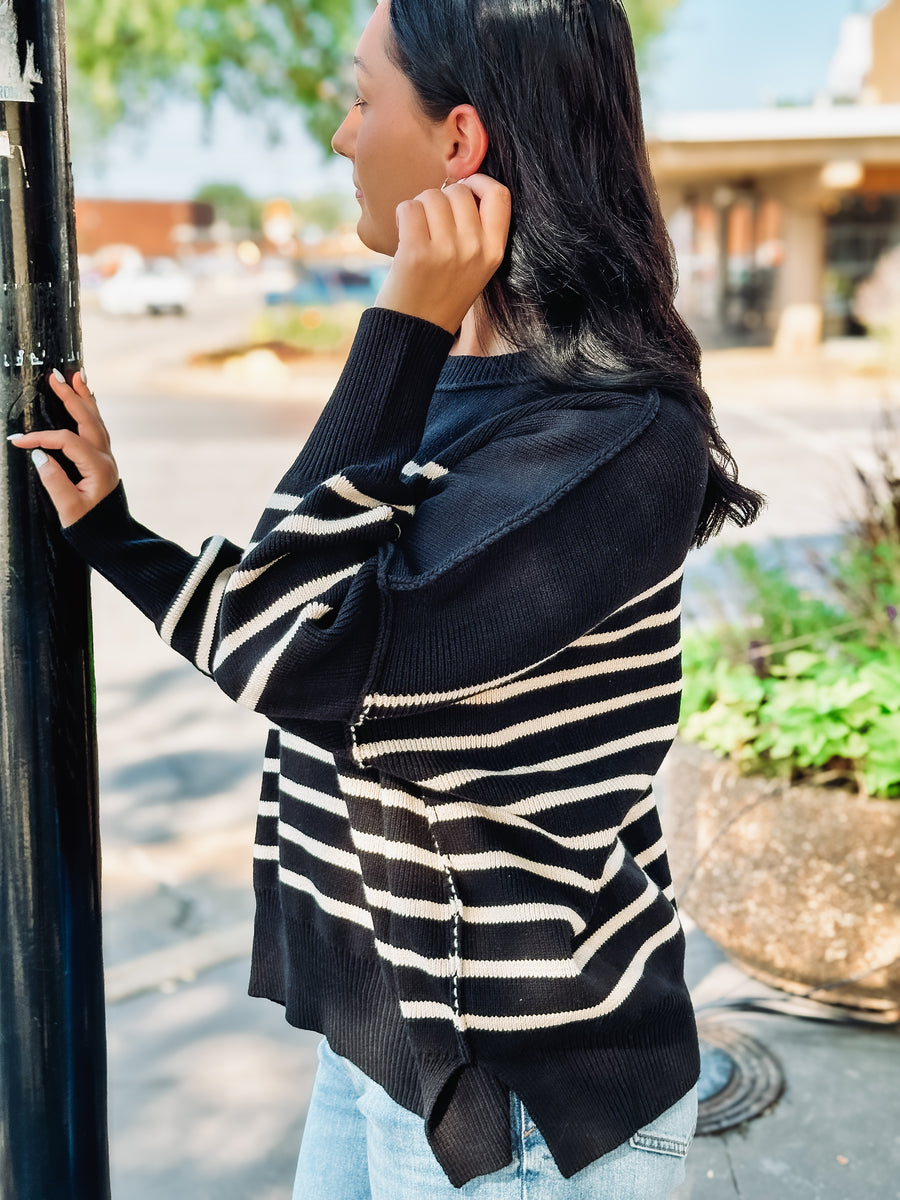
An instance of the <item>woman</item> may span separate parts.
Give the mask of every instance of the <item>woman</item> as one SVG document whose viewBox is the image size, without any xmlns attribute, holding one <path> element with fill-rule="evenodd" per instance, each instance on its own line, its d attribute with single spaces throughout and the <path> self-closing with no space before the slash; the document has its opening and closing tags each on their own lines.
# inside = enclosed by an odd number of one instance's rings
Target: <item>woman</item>
<svg viewBox="0 0 900 1200">
<path fill-rule="evenodd" d="M 394 261 L 376 306 L 366 312 L 334 397 L 271 501 L 246 552 L 213 537 L 196 558 L 140 526 L 129 515 L 105 431 L 83 377 L 52 383 L 79 430 L 27 433 L 17 446 L 61 450 L 82 473 L 76 485 L 42 452 L 37 466 L 71 543 L 156 622 L 162 636 L 235 698 L 271 719 L 255 855 L 257 922 L 250 991 L 285 1004 L 288 1021 L 326 1034 L 295 1183 L 295 1196 L 327 1200 L 455 1196 L 656 1200 L 678 1185 L 695 1120 L 698 1053 L 679 926 L 651 782 L 675 734 L 679 701 L 679 594 L 684 555 L 730 519 L 747 524 L 761 500 L 740 486 L 700 385 L 698 346 L 674 310 L 671 254 L 646 160 L 631 36 L 618 0 L 383 0 L 361 37 L 356 60 L 359 94 L 333 143 L 354 165 L 362 240 Z"/>
</svg>

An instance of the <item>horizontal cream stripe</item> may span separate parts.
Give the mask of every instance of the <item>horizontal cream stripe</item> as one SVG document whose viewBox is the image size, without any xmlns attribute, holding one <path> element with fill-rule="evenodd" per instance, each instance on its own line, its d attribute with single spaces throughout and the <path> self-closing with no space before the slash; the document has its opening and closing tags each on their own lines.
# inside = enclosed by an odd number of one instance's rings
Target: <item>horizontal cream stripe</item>
<svg viewBox="0 0 900 1200">
<path fill-rule="evenodd" d="M 620 792 L 635 791 L 643 793 L 651 783 L 653 777 L 647 774 L 636 774 L 617 777 L 607 780 L 595 781 L 576 787 L 551 791 L 524 798 L 503 807 L 501 811 L 505 814 L 520 816 L 538 815 L 551 809 Z M 438 813 L 443 814 L 443 806 Z"/>
<path fill-rule="evenodd" d="M 662 894 L 665 898 L 671 902 L 674 902 L 675 898 L 675 889 L 674 884 L 670 884 L 667 888 L 663 890 Z"/>
<path fill-rule="evenodd" d="M 580 935 L 586 927 L 586 922 L 574 909 L 561 905 L 524 903 L 504 906 L 464 906 L 460 914 L 463 921 L 471 925 L 484 926 L 513 924 L 517 925 L 536 924 L 551 921 L 565 922 L 571 926 L 574 936 Z M 389 911 L 399 916 L 415 919 L 423 919 L 445 922 L 458 913 L 457 905 L 449 901 L 440 903 L 416 898 L 398 897 L 389 892 L 372 889 L 364 885 L 364 890 L 368 903 L 373 907 Z"/>
<path fill-rule="evenodd" d="M 546 657 L 515 672 L 450 691 L 412 694 L 371 694 L 365 698 L 366 712 L 374 708 L 400 708 L 442 703 L 450 703 L 479 695 L 518 679 L 571 649 L 588 645 L 596 645 L 626 637 L 630 633 L 667 624 L 681 614 L 681 605 L 665 614 L 655 614 L 636 623 L 628 629 L 588 635 L 575 641 Z M 683 572 L 683 567 L 654 587 L 624 604 L 612 614 L 608 620 L 629 607 L 646 599 L 675 582 Z"/>
<path fill-rule="evenodd" d="M 677 582 L 682 577 L 684 570 L 684 562 L 682 565 L 667 577 L 644 592 L 622 604 L 611 616 L 615 615 L 652 597 L 661 591 Z"/>
<path fill-rule="evenodd" d="M 351 827 L 351 835 L 354 845 L 358 850 L 379 855 L 391 861 L 411 862 L 435 870 L 444 871 L 445 867 L 439 855 L 410 843 L 390 841 L 379 835 L 364 833 Z"/>
<path fill-rule="evenodd" d="M 586 922 L 576 911 L 568 906 L 536 903 L 524 903 L 504 906 L 464 906 L 461 915 L 464 922 L 475 925 L 510 924 L 522 925 L 550 921 L 561 921 L 570 924 L 574 935 L 578 936 L 586 927 Z"/>
<path fill-rule="evenodd" d="M 349 517 L 337 518 L 322 518 L 303 513 L 290 515 L 279 522 L 274 532 L 280 532 L 308 536 L 319 536 L 330 537 L 342 533 L 392 521 L 393 511 L 389 505 L 381 504 L 377 507 Z"/>
<path fill-rule="evenodd" d="M 604 645 L 620 641 L 636 633 L 650 629 L 663 627 L 678 620 L 682 613 L 682 606 L 680 602 L 675 608 L 662 613 L 656 613 L 626 627 L 605 632 L 588 634 L 572 644 L 573 648 Z"/>
<path fill-rule="evenodd" d="M 322 910 L 334 916 L 344 919 L 368 929 L 373 930 L 372 916 L 367 910 L 324 894 L 307 878 L 280 866 L 279 871 L 280 881 L 296 890 L 311 896 Z"/>
<path fill-rule="evenodd" d="M 279 660 L 294 640 L 304 624 L 323 618 L 332 611 L 331 607 L 319 602 L 311 602 L 300 611 L 292 625 L 277 643 L 270 648 L 254 668 L 241 692 L 236 698 L 237 702 L 251 709 L 255 709 Z"/>
<path fill-rule="evenodd" d="M 620 854 L 610 855 L 602 876 L 598 879 L 584 875 L 571 869 L 533 860 L 504 851 L 491 851 L 448 856 L 451 867 L 457 873 L 468 871 L 499 871 L 511 869 L 518 869 L 552 881 L 574 887 L 591 894 L 596 894 L 603 888 L 624 860 L 624 847 Z M 611 869 L 611 863 L 619 860 L 616 869 Z M 615 849 L 619 850 L 621 843 L 615 843 Z"/>
<path fill-rule="evenodd" d="M 195 656 L 195 664 L 202 672 L 209 674 L 211 670 L 211 659 L 212 646 L 222 598 L 229 580 L 235 570 L 233 566 L 225 569 L 218 575 L 211 590 Z"/>
<path fill-rule="evenodd" d="M 664 928 L 646 942 L 632 960 L 622 977 L 603 1002 L 585 1009 L 569 1011 L 504 1016 L 461 1013 L 458 1018 L 450 1006 L 431 1001 L 400 1001 L 401 1014 L 408 1019 L 444 1019 L 461 1028 L 497 1032 L 523 1032 L 535 1029 L 557 1027 L 603 1017 L 614 1011 L 627 999 L 639 981 L 648 960 L 654 951 L 677 935 L 680 925 L 676 915 Z"/>
<path fill-rule="evenodd" d="M 656 801 L 652 790 L 648 795 L 642 798 L 624 817 L 620 828 L 624 829 L 634 823 L 656 807 Z"/>
<path fill-rule="evenodd" d="M 278 818 L 280 814 L 280 806 L 278 801 L 260 800 L 257 807 L 258 816 L 266 818 Z"/>
<path fill-rule="evenodd" d="M 637 821 L 656 806 L 652 791 L 632 806 L 620 824 L 588 833 L 567 835 L 551 833 L 523 817 L 521 812 L 543 812 L 555 804 L 566 804 L 628 790 L 643 792 L 653 778 L 649 775 L 624 775 L 619 779 L 608 780 L 563 792 L 519 800 L 502 808 L 473 803 L 468 800 L 440 805 L 424 814 L 432 823 L 443 824 L 453 821 L 490 821 L 522 829 L 541 836 L 554 844 L 576 852 L 602 850 L 616 841 L 619 831 Z M 352 794 L 379 801 L 392 790 L 384 790 L 371 780 L 342 779 L 342 786 L 353 789 Z M 432 855 L 433 861 L 418 857 L 408 859 L 436 868 L 440 859 Z M 407 846 L 410 857 L 417 853 L 415 846 L 406 842 L 390 842 L 389 846 Z M 372 853 L 383 853 L 382 848 L 372 846 Z M 404 793 L 394 792 L 394 796 L 400 797 Z M 389 857 L 400 857 L 395 851 Z M 416 797 L 403 797 L 412 801 Z"/>
<path fill-rule="evenodd" d="M 423 465 L 419 465 L 415 461 L 411 461 L 402 468 L 402 474 L 408 476 L 413 476 L 420 475 L 431 480 L 435 480 L 449 473 L 448 469 L 435 462 L 431 461 Z"/>
<path fill-rule="evenodd" d="M 460 959 L 458 974 L 463 978 L 523 979 L 573 978 L 579 974 L 572 961 L 567 959 L 559 960 L 480 960 Z M 451 958 L 428 958 L 413 951 L 376 941 L 376 949 L 381 958 L 395 966 L 415 969 L 436 978 L 448 978 L 456 973 L 456 962 Z"/>
<path fill-rule="evenodd" d="M 339 474 L 325 481 L 325 485 L 337 495 L 343 499 L 367 509 L 379 508 L 384 502 L 371 498 L 360 491 L 344 476 Z M 412 514 L 416 511 L 414 506 L 392 505 L 392 509 Z"/>
<path fill-rule="evenodd" d="M 516 671 L 494 679 L 446 692 L 420 693 L 405 695 L 373 694 L 366 697 L 365 702 L 366 713 L 374 707 L 398 708 L 455 702 L 517 679 L 563 653 L 567 646 L 549 656 Z"/>
<path fill-rule="evenodd" d="M 367 901 L 371 907 L 381 909 L 406 918 L 445 922 L 451 919 L 456 912 L 456 906 L 450 902 L 437 902 L 411 897 L 398 897 L 387 891 L 372 889 L 364 884 L 364 892 Z"/>
<path fill-rule="evenodd" d="M 277 861 L 279 858 L 279 846 L 274 846 L 255 844 L 253 850 L 253 858 L 261 860 L 272 860 Z"/>
<path fill-rule="evenodd" d="M 254 582 L 286 557 L 288 555 L 281 555 L 256 568 L 244 570 L 239 567 L 234 572 L 228 589 L 230 593 L 241 589 Z M 249 547 L 245 552 L 244 558 L 250 551 Z"/>
<path fill-rule="evenodd" d="M 311 580 L 292 589 L 255 616 L 233 631 L 221 640 L 214 661 L 214 669 L 218 669 L 229 655 L 253 637 L 281 618 L 295 614 L 300 606 L 319 597 L 336 584 L 356 574 L 363 564 L 357 563 L 327 575 Z M 230 585 L 227 591 L 232 590 Z"/>
<path fill-rule="evenodd" d="M 542 772 L 565 770 L 646 745 L 673 740 L 679 727 L 674 723 L 668 726 L 639 731 L 626 737 L 591 747 L 583 751 L 565 755 L 532 764 L 520 765 L 506 769 L 469 769 L 451 772 L 418 781 L 419 786 L 443 793 L 462 789 L 469 783 L 482 778 L 516 777 Z"/>
<path fill-rule="evenodd" d="M 500 730 L 481 734 L 427 738 L 417 738 L 360 744 L 357 739 L 357 754 L 359 759 L 371 759 L 390 754 L 425 752 L 453 752 L 463 750 L 492 749 L 503 747 L 512 742 L 635 705 L 678 694 L 681 690 L 681 680 L 550 714 L 513 725 Z"/>
<path fill-rule="evenodd" d="M 171 645 L 175 630 L 188 605 L 201 581 L 206 575 L 224 543 L 225 539 L 222 535 L 216 535 L 211 540 L 195 563 L 175 600 L 167 612 L 160 626 L 159 633 L 164 643 Z"/>
<path fill-rule="evenodd" d="M 308 836 L 287 823 L 279 821 L 279 838 L 297 845 L 315 858 L 358 875 L 362 873 L 358 855 L 327 843 L 323 843 Z"/>
<path fill-rule="evenodd" d="M 273 493 L 266 505 L 267 510 L 280 511 L 292 511 L 302 503 L 304 497 L 280 493 Z"/>
<path fill-rule="evenodd" d="M 648 881 L 644 891 L 633 901 L 600 926 L 577 950 L 573 957 L 576 964 L 582 970 L 605 943 L 637 916 L 652 905 L 659 894 L 658 889 Z"/>
<path fill-rule="evenodd" d="M 342 792 L 347 795 L 374 801 L 386 808 L 398 808 L 430 821 L 433 815 L 422 800 L 398 787 L 381 785 L 377 781 L 353 777 L 339 776 L 339 782 Z"/>
<path fill-rule="evenodd" d="M 550 793 L 502 807 L 493 807 L 470 802 L 458 802 L 440 806 L 435 811 L 435 822 L 442 823 L 464 820 L 481 820 L 527 830 L 565 848 L 575 851 L 591 851 L 607 847 L 615 841 L 621 827 L 617 825 L 576 835 L 562 835 L 553 833 L 529 820 L 523 813 L 539 814 L 551 808 L 628 790 L 644 792 L 652 779 L 649 775 L 624 777 L 569 790 L 562 793 Z"/>
<path fill-rule="evenodd" d="M 263 773 L 273 773 L 278 774 L 281 766 L 280 759 L 268 757 L 264 759 L 263 768 Z"/>
<path fill-rule="evenodd" d="M 296 800 L 322 810 L 344 818 L 348 818 L 348 812 L 345 800 L 341 797 L 324 792 L 296 782 L 285 776 L 281 776 L 279 783 L 279 788 L 282 793 Z"/>
<path fill-rule="evenodd" d="M 516 869 L 593 894 L 598 893 L 619 869 L 624 859 L 624 849 L 620 842 L 615 842 L 613 851 L 608 858 L 601 878 L 587 876 L 571 869 L 498 850 L 461 854 L 445 855 L 453 873 L 509 870 Z M 440 855 L 408 843 L 390 841 L 379 835 L 363 833 L 351 827 L 353 844 L 358 851 L 377 854 L 391 861 L 411 862 L 432 870 L 445 872 L 446 866 Z"/>
<path fill-rule="evenodd" d="M 639 867 L 643 868 L 661 857 L 665 854 L 667 849 L 665 837 L 660 837 L 654 844 L 635 856 L 635 862 Z"/>
<path fill-rule="evenodd" d="M 297 735 L 280 730 L 280 744 L 285 748 L 313 759 L 327 764 L 334 765 L 335 759 L 332 753 L 320 747 Z"/>
<path fill-rule="evenodd" d="M 521 679 L 487 692 L 482 692 L 460 701 L 460 705 L 486 705 L 504 702 L 516 696 L 585 679 L 648 668 L 678 657 L 682 648 L 679 644 L 661 651 L 643 655 L 600 661 L 543 675 Z"/>
</svg>

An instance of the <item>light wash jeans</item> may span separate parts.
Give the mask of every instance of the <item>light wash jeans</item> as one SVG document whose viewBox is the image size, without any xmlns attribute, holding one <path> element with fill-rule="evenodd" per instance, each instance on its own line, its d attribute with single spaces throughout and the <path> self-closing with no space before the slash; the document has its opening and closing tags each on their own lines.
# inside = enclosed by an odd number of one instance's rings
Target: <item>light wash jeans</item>
<svg viewBox="0 0 900 1200">
<path fill-rule="evenodd" d="M 305 1127 L 292 1200 L 500 1200 L 668 1200 L 685 1175 L 684 1162 L 696 1126 L 697 1088 L 628 1141 L 567 1180 L 560 1174 L 539 1131 L 533 1125 L 521 1101 L 513 1097 L 511 1104 L 513 1160 L 508 1168 L 474 1179 L 458 1190 L 451 1185 L 426 1142 L 423 1120 L 395 1103 L 382 1088 L 344 1058 L 335 1054 L 323 1039 L 319 1051 L 320 1062 Z"/>
</svg>

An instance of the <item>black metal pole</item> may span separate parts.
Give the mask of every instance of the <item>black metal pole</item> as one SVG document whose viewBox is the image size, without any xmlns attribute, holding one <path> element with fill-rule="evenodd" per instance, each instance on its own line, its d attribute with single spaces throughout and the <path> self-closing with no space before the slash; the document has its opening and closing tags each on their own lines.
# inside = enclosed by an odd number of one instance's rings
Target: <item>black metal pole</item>
<svg viewBox="0 0 900 1200">
<path fill-rule="evenodd" d="M 0 1196 L 5 1200 L 105 1200 L 109 1195 L 106 1119 L 106 1048 L 100 925 L 96 758 L 87 574 L 64 543 L 28 456 L 4 442 L 0 449 Z M 63 0 L 0 0 L 0 396 L 8 434 L 59 423 L 64 419 L 44 380 L 54 366 L 69 374 L 81 364 L 77 265 L 66 115 Z"/>
</svg>

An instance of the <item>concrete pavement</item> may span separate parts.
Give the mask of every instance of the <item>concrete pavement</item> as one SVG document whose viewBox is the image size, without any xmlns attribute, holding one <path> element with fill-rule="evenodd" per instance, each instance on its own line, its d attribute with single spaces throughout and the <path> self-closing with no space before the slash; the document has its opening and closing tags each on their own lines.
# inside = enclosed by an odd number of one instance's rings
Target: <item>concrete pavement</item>
<svg viewBox="0 0 900 1200">
<path fill-rule="evenodd" d="M 276 1006 L 246 997 L 251 843 L 265 722 L 233 705 L 160 642 L 147 622 L 100 579 L 95 586 L 96 649 L 102 774 L 105 940 L 110 992 L 109 1023 L 112 1159 L 115 1200 L 286 1200 L 314 1069 L 314 1037 L 289 1029 Z M 316 366 L 314 382 L 269 383 L 243 402 L 234 380 L 218 396 L 208 375 L 197 377 L 182 368 L 187 349 L 208 349 L 238 337 L 245 314 L 210 303 L 186 324 L 166 318 L 124 325 L 88 313 L 85 332 L 89 372 L 111 431 L 133 510 L 144 522 L 194 549 L 212 531 L 246 542 L 260 507 L 311 426 L 334 377 L 334 365 Z M 895 1031 L 817 1026 L 784 1017 L 733 1015 L 729 1022 L 760 1037 L 784 1062 L 788 1090 L 773 1113 L 732 1134 L 696 1141 L 680 1200 L 738 1196 L 746 1200 L 897 1200 L 900 1196 L 900 1039 Z M 888 385 L 821 360 L 784 367 L 763 351 L 726 351 L 707 356 L 706 381 L 745 478 L 769 494 L 770 508 L 751 535 L 758 542 L 832 537 L 853 490 L 848 452 L 864 463 L 871 450 L 870 428 Z M 688 973 L 698 1002 L 765 991 L 731 967 L 699 931 L 688 936 Z M 710 551 L 693 557 L 687 599 L 702 610 L 701 579 L 710 573 Z"/>
</svg>

